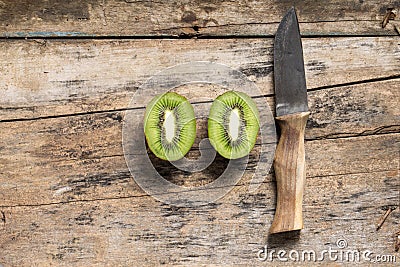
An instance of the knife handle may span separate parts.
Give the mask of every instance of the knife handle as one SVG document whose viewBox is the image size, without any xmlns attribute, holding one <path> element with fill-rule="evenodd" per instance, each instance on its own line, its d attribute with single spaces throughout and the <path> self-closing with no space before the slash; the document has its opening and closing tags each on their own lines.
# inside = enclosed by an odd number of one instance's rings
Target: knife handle
<svg viewBox="0 0 400 267">
<path fill-rule="evenodd" d="M 274 167 L 277 184 L 277 205 L 274 219 L 269 231 L 271 234 L 303 229 L 302 206 L 303 195 L 305 183 L 305 160 L 304 137 L 306 123 L 310 112 L 302 112 L 276 117 L 276 119 L 281 131 L 281 136 L 275 154 Z"/>
</svg>

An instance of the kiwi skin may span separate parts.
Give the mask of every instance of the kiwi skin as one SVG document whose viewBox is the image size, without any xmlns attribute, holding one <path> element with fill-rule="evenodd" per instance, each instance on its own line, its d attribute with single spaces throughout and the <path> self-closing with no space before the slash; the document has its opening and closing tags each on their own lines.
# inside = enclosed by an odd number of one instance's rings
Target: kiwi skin
<svg viewBox="0 0 400 267">
<path fill-rule="evenodd" d="M 236 159 L 241 158 L 249 154 L 252 149 L 255 145 L 260 126 L 258 109 L 254 101 L 245 93 L 236 91 L 227 91 L 216 98 L 211 107 L 210 110 L 208 122 L 208 136 L 212 145 L 220 155 L 228 159 Z M 229 121 L 230 115 L 234 111 L 238 114 L 240 119 L 239 130 L 239 135 L 237 139 L 233 139 L 229 131 Z"/>
<path fill-rule="evenodd" d="M 151 151 L 159 158 L 164 160 L 173 161 L 179 160 L 185 156 L 192 146 L 195 140 L 196 134 L 196 121 L 193 108 L 187 99 L 183 96 L 173 92 L 167 92 L 156 96 L 147 104 L 144 120 L 144 131 L 147 143 Z M 174 134 L 172 140 L 168 140 L 166 137 L 166 129 L 164 126 L 164 122 L 166 119 L 167 114 L 173 116 L 174 126 Z"/>
</svg>

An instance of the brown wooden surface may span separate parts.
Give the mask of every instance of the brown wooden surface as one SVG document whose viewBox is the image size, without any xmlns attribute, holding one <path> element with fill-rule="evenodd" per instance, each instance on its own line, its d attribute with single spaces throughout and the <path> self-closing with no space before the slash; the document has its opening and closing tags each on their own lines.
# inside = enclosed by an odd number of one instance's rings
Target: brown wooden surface
<svg viewBox="0 0 400 267">
<path fill-rule="evenodd" d="M 277 1 L 273 0 L 255 1 L 212 1 L 187 1 L 115 0 L 94 0 L 68 1 L 50 0 L 46 1 L 12 0 L 2 0 L 0 4 L 0 26 L 1 36 L 8 37 L 61 37 L 132 36 L 179 36 L 183 37 L 198 36 L 273 36 L 283 15 L 294 2 L 298 13 L 303 35 L 398 35 L 392 21 L 382 30 L 381 23 L 388 8 L 400 8 L 399 1 L 359 0 L 327 0 L 322 3 L 311 0 L 297 1 Z"/>
<path fill-rule="evenodd" d="M 277 205 L 274 173 L 264 169 L 266 178 L 255 193 L 247 191 L 260 154 L 260 140 L 252 152 L 244 176 L 230 193 L 214 203 L 198 208 L 177 208 L 162 203 L 147 195 L 134 181 L 125 162 L 122 145 L 122 127 L 129 102 L 141 84 L 163 69 L 182 63 L 199 60 L 220 63 L 242 72 L 258 86 L 273 109 L 273 35 L 282 16 L 293 1 L 181 1 L 177 3 L 146 1 L 57 1 L 16 1 L 2 0 L 0 4 L 0 36 L 13 38 L 0 40 L 0 266 L 150 266 L 162 264 L 191 265 L 268 265 L 257 260 L 257 252 L 267 244 L 270 249 L 322 250 L 336 247 L 337 239 L 347 239 L 349 249 L 370 250 L 375 254 L 395 255 L 400 262 L 400 254 L 394 251 L 395 234 L 400 228 L 400 207 L 393 211 L 378 232 L 375 225 L 388 208 L 400 204 L 400 40 L 395 29 L 399 19 L 392 20 L 383 30 L 380 23 L 388 7 L 399 8 L 398 2 L 331 0 L 318 5 L 314 0 L 296 3 L 302 32 L 309 102 L 311 114 L 306 127 L 306 185 L 304 199 L 304 229 L 299 236 L 292 234 L 273 236 L 267 234 Z M 187 174 L 150 155 L 155 166 L 171 183 L 194 187 L 215 180 L 228 161 L 217 156 L 213 166 L 216 171 Z M 212 85 L 199 84 L 182 86 L 176 89 L 197 105 L 211 102 L 222 90 Z M 205 119 L 198 122 L 198 137 L 190 156 L 197 157 L 198 141 L 207 134 Z M 322 265 L 343 263 L 325 260 Z M 275 259 L 273 265 L 285 264 Z M 181 39 L 194 35 L 200 38 Z M 37 37 L 26 40 L 19 37 Z"/>
</svg>

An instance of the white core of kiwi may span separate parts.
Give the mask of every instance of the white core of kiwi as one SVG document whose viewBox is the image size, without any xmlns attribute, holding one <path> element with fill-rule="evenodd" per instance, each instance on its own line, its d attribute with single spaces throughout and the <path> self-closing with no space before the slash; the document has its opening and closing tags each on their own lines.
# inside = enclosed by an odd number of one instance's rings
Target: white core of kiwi
<svg viewBox="0 0 400 267">
<path fill-rule="evenodd" d="M 176 119 L 174 114 L 173 111 L 169 110 L 166 110 L 164 114 L 164 118 L 163 127 L 165 131 L 165 137 L 167 142 L 172 142 L 174 137 L 175 137 L 176 127 Z"/>
<path fill-rule="evenodd" d="M 229 134 L 232 141 L 236 141 L 239 137 L 240 131 L 241 122 L 240 117 L 240 112 L 238 108 L 234 108 L 231 112 L 229 118 Z"/>
</svg>

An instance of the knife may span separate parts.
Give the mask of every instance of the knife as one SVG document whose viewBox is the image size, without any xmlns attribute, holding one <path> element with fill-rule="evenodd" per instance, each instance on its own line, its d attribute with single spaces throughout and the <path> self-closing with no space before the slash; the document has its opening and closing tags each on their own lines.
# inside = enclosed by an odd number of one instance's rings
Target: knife
<svg viewBox="0 0 400 267">
<path fill-rule="evenodd" d="M 305 127 L 309 114 L 308 109 L 306 84 L 302 46 L 298 22 L 294 7 L 291 7 L 280 23 L 275 37 L 274 50 L 274 74 L 276 105 L 276 120 L 281 132 L 274 159 L 274 167 L 277 184 L 277 204 L 274 219 L 269 231 L 271 233 L 278 233 L 303 229 L 302 201 L 305 183 L 305 160 L 304 137 Z"/>
</svg>

